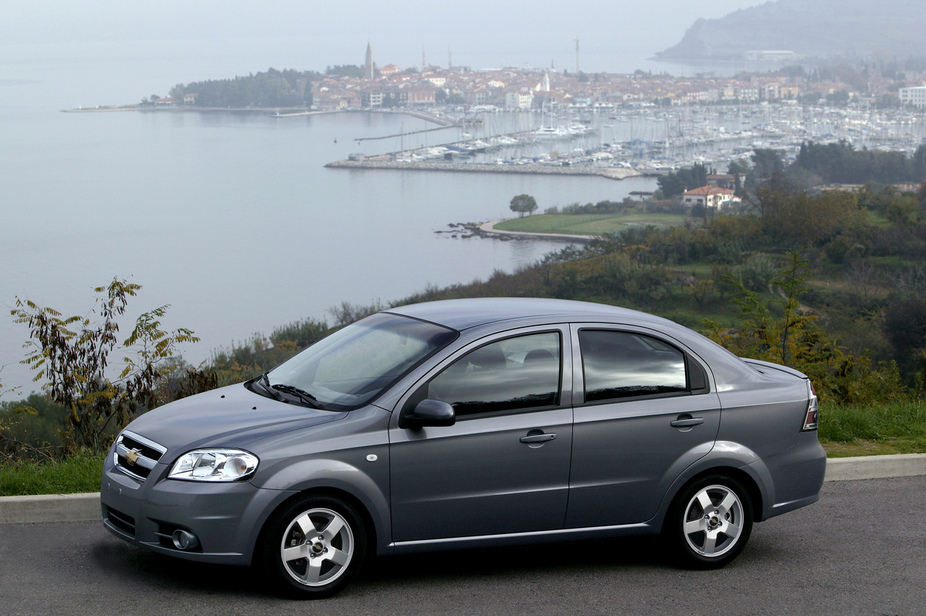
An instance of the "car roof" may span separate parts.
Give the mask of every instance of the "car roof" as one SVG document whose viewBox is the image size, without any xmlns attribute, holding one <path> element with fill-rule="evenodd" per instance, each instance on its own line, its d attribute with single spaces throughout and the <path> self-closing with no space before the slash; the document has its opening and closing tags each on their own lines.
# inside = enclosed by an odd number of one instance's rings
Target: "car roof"
<svg viewBox="0 0 926 616">
<path fill-rule="evenodd" d="M 600 304 L 579 301 L 539 298 L 477 298 L 446 300 L 408 305 L 390 309 L 385 312 L 408 316 L 445 326 L 459 331 L 501 321 L 535 320 L 548 317 L 564 321 L 618 321 L 628 323 L 659 325 L 675 324 L 660 317 L 633 310 Z"/>
</svg>

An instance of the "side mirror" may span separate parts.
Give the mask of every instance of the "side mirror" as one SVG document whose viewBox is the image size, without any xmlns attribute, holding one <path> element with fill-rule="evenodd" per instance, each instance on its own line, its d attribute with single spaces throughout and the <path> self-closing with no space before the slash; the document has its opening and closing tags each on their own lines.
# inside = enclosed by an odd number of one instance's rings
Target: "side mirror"
<svg viewBox="0 0 926 616">
<path fill-rule="evenodd" d="M 405 429 L 415 429 L 423 427 L 438 427 L 451 426 L 455 424 L 455 412 L 451 405 L 442 401 L 430 399 L 424 399 L 411 410 L 402 414 L 399 421 L 399 427 Z"/>
</svg>

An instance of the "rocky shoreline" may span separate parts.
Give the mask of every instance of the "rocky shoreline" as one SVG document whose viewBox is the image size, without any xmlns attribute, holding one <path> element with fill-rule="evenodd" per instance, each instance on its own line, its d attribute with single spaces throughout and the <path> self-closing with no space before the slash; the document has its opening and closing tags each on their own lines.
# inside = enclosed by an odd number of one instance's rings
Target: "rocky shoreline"
<svg viewBox="0 0 926 616">
<path fill-rule="evenodd" d="M 450 223 L 447 228 L 435 231 L 438 234 L 446 234 L 455 239 L 487 238 L 505 241 L 531 241 L 536 240 L 559 241 L 584 244 L 590 242 L 593 238 L 589 236 L 579 235 L 496 230 L 493 226 L 503 220 L 494 220 L 489 222 L 476 223 L 472 222 L 464 223 Z"/>
</svg>

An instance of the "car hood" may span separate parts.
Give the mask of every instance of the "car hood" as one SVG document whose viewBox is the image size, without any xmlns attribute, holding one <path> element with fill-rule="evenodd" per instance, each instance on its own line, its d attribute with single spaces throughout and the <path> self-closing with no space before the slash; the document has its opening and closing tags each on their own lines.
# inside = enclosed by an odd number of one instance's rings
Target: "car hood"
<svg viewBox="0 0 926 616">
<path fill-rule="evenodd" d="M 128 430 L 167 447 L 169 452 L 176 455 L 197 447 L 231 447 L 246 448 L 250 443 L 283 432 L 289 432 L 341 419 L 346 413 L 320 410 L 270 399 L 252 392 L 243 385 L 239 384 L 195 395 L 149 411 L 129 424 Z"/>
</svg>

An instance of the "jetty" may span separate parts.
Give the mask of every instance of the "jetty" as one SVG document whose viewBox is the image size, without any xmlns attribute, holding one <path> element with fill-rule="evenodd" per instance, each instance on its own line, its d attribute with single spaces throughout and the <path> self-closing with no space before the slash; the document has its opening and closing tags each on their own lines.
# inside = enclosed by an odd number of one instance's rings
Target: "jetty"
<svg viewBox="0 0 926 616">
<path fill-rule="evenodd" d="M 470 173 L 530 174 L 545 175 L 594 176 L 617 180 L 644 175 L 639 170 L 615 167 L 571 166 L 555 166 L 539 164 L 498 164 L 476 163 L 459 163 L 440 161 L 413 161 L 391 160 L 387 157 L 372 157 L 359 160 L 344 160 L 332 162 L 324 165 L 328 168 L 341 169 L 361 169 L 431 171 Z"/>
</svg>

